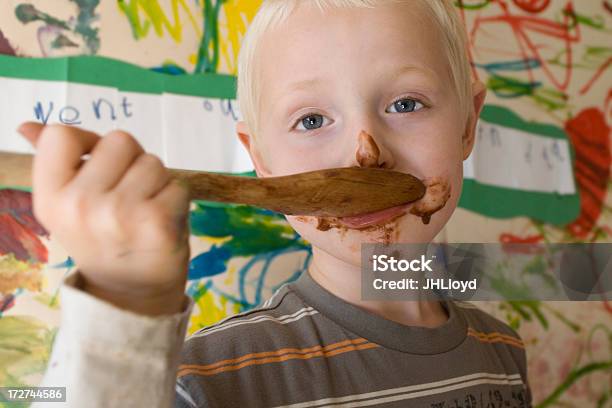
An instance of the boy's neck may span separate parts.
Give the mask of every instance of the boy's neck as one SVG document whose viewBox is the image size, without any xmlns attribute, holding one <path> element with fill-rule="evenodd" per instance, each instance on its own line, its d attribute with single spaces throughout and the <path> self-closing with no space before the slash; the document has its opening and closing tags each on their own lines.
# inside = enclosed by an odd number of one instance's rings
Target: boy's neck
<svg viewBox="0 0 612 408">
<path fill-rule="evenodd" d="M 313 246 L 313 257 L 309 268 L 309 272 L 315 282 L 336 296 L 349 303 L 387 319 L 409 326 L 417 326 L 433 328 L 443 324 L 450 318 L 440 302 L 434 301 L 367 301 L 361 300 L 361 268 L 347 263 Z"/>
</svg>

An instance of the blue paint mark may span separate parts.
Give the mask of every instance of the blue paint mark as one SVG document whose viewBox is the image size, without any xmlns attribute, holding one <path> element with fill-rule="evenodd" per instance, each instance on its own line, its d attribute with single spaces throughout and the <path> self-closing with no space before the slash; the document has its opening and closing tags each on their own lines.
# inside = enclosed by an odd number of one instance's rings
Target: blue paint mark
<svg viewBox="0 0 612 408">
<path fill-rule="evenodd" d="M 220 247 L 213 245 L 210 250 L 197 256 L 191 260 L 189 266 L 188 279 L 192 280 L 215 276 L 226 271 L 226 263 L 232 256 L 231 250 L 225 247 Z"/>
<path fill-rule="evenodd" d="M 485 69 L 489 73 L 493 74 L 500 71 L 522 71 L 532 69 L 536 69 L 541 67 L 541 62 L 538 60 L 533 58 L 529 58 L 531 59 L 500 62 L 485 64 L 480 64 L 476 63 L 475 66 L 479 68 Z"/>
<path fill-rule="evenodd" d="M 50 266 L 55 269 L 66 268 L 71 268 L 75 266 L 73 259 L 70 257 L 69 257 L 64 261 L 63 262 Z"/>
<path fill-rule="evenodd" d="M 266 289 L 273 293 L 284 284 L 293 281 L 306 271 L 311 260 L 312 252 L 310 247 L 298 246 L 292 247 L 253 256 L 238 272 L 238 296 L 226 292 L 216 287 L 211 279 L 207 281 L 208 289 L 231 302 L 240 306 L 240 311 L 249 310 L 262 304 L 264 300 L 263 296 Z M 302 252 L 306 251 L 306 257 L 301 266 L 296 269 L 288 279 L 272 287 L 266 288 L 264 283 L 269 272 L 269 267 L 273 260 L 279 256 Z M 247 287 L 254 287 L 253 299 L 249 299 L 246 292 Z M 197 288 L 198 282 L 193 282 L 189 288 Z M 262 268 L 256 268 L 257 264 L 264 262 Z"/>
<path fill-rule="evenodd" d="M 152 71 L 159 73 L 167 74 L 172 75 L 182 75 L 187 73 L 187 71 L 179 66 L 174 64 L 167 64 L 160 66 L 151 68 Z"/>
</svg>

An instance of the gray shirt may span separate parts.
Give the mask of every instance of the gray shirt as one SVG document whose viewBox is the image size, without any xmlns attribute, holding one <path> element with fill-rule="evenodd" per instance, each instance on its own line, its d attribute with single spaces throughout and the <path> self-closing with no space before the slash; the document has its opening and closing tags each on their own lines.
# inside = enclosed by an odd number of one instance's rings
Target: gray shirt
<svg viewBox="0 0 612 408">
<path fill-rule="evenodd" d="M 260 307 L 227 319 L 197 332 L 185 342 L 178 371 L 176 406 L 182 407 L 397 407 L 465 408 L 531 407 L 531 394 L 527 381 L 526 357 L 523 343 L 517 333 L 507 325 L 469 303 L 453 301 L 441 303 L 449 315 L 448 321 L 436 328 L 407 326 L 388 320 L 357 307 L 333 295 L 314 281 L 307 272 L 296 281 L 283 286 L 273 297 Z"/>
</svg>

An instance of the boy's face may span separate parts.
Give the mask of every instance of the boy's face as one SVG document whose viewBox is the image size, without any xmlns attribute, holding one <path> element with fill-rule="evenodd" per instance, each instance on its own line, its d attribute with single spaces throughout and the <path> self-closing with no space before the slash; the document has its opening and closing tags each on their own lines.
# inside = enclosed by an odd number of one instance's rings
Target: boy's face
<svg viewBox="0 0 612 408">
<path fill-rule="evenodd" d="M 443 48 L 441 34 L 418 4 L 384 4 L 373 9 L 357 8 L 335 9 L 322 13 L 315 7 L 304 1 L 283 25 L 265 33 L 258 47 L 259 80 L 262 90 L 259 111 L 260 128 L 254 140 L 243 126 L 238 127 L 241 138 L 248 146 L 260 176 L 278 176 L 329 168 L 359 166 L 385 168 L 415 175 L 429 187 L 424 199 L 403 209 L 364 219 L 339 220 L 288 216 L 288 222 L 312 245 L 356 266 L 360 261 L 360 243 L 365 242 L 429 242 L 442 228 L 456 207 L 461 192 L 462 162 L 470 153 L 473 140 L 473 126 L 465 123 L 451 80 L 449 65 Z M 428 213 L 434 213 L 426 225 Z"/>
</svg>

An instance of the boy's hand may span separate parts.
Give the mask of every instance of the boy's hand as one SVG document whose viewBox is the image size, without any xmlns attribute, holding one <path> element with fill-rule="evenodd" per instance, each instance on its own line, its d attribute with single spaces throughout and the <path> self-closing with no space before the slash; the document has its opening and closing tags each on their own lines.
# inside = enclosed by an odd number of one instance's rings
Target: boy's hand
<svg viewBox="0 0 612 408">
<path fill-rule="evenodd" d="M 83 277 L 83 290 L 118 306 L 141 314 L 154 315 L 179 312 L 183 306 L 185 285 L 189 259 L 188 231 L 189 196 L 187 190 L 172 179 L 160 160 L 155 156 L 145 153 L 133 136 L 117 130 L 102 137 L 75 127 L 56 125 L 44 126 L 31 122 L 20 125 L 19 132 L 37 148 L 33 166 L 33 209 L 37 218 L 63 246 L 74 260 Z M 89 160 L 81 161 L 84 154 L 91 154 Z"/>
</svg>

